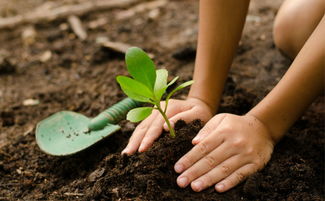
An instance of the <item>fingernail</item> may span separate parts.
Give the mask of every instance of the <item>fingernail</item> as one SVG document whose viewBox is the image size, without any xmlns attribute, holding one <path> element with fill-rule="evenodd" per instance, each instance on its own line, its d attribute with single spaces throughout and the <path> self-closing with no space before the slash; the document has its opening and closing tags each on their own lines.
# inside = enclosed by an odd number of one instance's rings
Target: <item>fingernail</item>
<svg viewBox="0 0 325 201">
<path fill-rule="evenodd" d="M 225 187 L 224 184 L 220 183 L 221 184 L 217 184 L 216 187 L 217 191 L 222 192 L 223 192 Z"/>
<path fill-rule="evenodd" d="M 129 152 L 128 148 L 126 148 L 121 152 L 122 156 L 124 154 L 128 154 L 128 150 Z"/>
<path fill-rule="evenodd" d="M 197 136 L 191 141 L 196 142 L 197 142 L 201 139 L 199 138 L 201 137 Z"/>
<path fill-rule="evenodd" d="M 194 191 L 198 191 L 197 192 L 202 190 L 203 186 L 203 182 L 199 180 L 200 181 L 195 181 L 192 183 L 192 187 Z"/>
<path fill-rule="evenodd" d="M 188 181 L 187 177 L 182 177 L 178 178 L 178 181 L 177 182 L 179 186 L 183 188 L 187 186 L 188 185 Z"/>
<path fill-rule="evenodd" d="M 179 164 L 176 164 L 174 168 L 174 170 L 178 173 L 182 172 L 183 170 L 183 165 Z"/>
<path fill-rule="evenodd" d="M 143 152 L 145 148 L 145 145 L 141 144 L 138 150 L 139 152 Z"/>
</svg>

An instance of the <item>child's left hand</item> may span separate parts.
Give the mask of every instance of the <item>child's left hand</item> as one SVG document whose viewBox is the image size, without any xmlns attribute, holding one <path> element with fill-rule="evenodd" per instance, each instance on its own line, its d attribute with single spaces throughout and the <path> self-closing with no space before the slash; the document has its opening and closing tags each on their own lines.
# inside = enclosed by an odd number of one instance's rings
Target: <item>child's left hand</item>
<svg viewBox="0 0 325 201">
<path fill-rule="evenodd" d="M 268 130 L 262 122 L 250 115 L 240 116 L 229 114 L 218 114 L 209 121 L 192 141 L 195 146 L 175 164 L 175 171 L 182 174 L 177 178 L 177 182 L 180 187 L 186 187 L 191 183 L 192 189 L 197 192 L 215 184 L 215 189 L 219 192 L 224 192 L 235 186 L 242 181 L 248 176 L 263 168 L 270 159 L 273 151 L 274 143 Z"/>
</svg>

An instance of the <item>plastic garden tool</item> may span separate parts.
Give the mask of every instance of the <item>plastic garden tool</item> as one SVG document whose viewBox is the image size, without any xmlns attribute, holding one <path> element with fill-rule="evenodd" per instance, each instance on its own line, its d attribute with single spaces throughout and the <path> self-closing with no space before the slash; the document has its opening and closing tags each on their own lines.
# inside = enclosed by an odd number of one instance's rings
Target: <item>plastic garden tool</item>
<svg viewBox="0 0 325 201">
<path fill-rule="evenodd" d="M 107 109 L 94 118 L 89 118 L 81 114 L 69 111 L 62 111 L 54 114 L 38 123 L 36 130 L 36 141 L 41 150 L 48 154 L 53 155 L 60 156 L 73 154 L 87 148 L 95 143 L 119 130 L 121 126 L 116 125 L 120 120 L 124 119 L 128 111 L 136 107 L 140 106 L 140 103 L 129 98 L 126 98 Z"/>
</svg>

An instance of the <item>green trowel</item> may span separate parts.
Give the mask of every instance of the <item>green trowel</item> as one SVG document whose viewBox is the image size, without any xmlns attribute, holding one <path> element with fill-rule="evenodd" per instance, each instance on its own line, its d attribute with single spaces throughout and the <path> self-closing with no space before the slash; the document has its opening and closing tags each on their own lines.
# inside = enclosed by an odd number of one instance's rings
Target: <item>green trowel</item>
<svg viewBox="0 0 325 201">
<path fill-rule="evenodd" d="M 59 156 L 70 155 L 85 149 L 120 129 L 120 125 L 116 125 L 120 120 L 124 119 L 128 111 L 136 107 L 140 106 L 140 103 L 129 98 L 126 98 L 107 109 L 94 118 L 89 118 L 79 113 L 68 111 L 62 111 L 54 114 L 38 123 L 36 130 L 36 141 L 41 150 L 48 154 Z"/>
</svg>

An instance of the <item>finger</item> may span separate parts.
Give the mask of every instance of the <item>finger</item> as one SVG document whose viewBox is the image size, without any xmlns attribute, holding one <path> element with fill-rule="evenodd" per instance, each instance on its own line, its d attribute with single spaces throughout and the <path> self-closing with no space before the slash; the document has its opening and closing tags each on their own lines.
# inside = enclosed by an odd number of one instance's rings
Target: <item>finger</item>
<svg viewBox="0 0 325 201">
<path fill-rule="evenodd" d="M 138 151 L 141 152 L 143 152 L 149 149 L 152 145 L 155 140 L 159 137 L 162 132 L 163 128 L 163 123 L 164 125 L 165 121 L 161 114 L 160 115 L 158 111 L 156 111 L 158 114 L 156 118 L 152 123 L 149 128 L 146 135 L 144 137 L 143 141 L 142 141 Z M 178 107 L 170 107 L 169 110 L 167 110 L 166 114 L 167 118 L 173 117 L 173 116 L 179 112 L 180 111 L 176 108 Z"/>
<path fill-rule="evenodd" d="M 189 122 L 197 118 L 195 115 L 194 113 L 193 115 L 193 110 L 188 110 L 177 114 L 171 118 L 169 120 L 172 127 L 174 128 L 175 123 L 179 120 L 183 120 L 188 123 Z M 166 123 L 165 122 L 163 126 L 164 130 L 169 131 L 169 129 Z"/>
<path fill-rule="evenodd" d="M 174 168 L 177 173 L 180 173 L 184 171 L 190 167 L 196 162 L 203 157 L 208 154 L 213 150 L 223 143 L 223 137 L 218 136 L 217 130 L 213 132 L 215 133 L 208 136 L 202 141 L 198 144 L 196 145 L 175 164 Z"/>
<path fill-rule="evenodd" d="M 213 185 L 227 177 L 240 168 L 248 164 L 248 160 L 243 160 L 243 157 L 240 155 L 236 155 L 226 160 L 207 173 L 197 179 L 191 183 L 191 186 L 194 191 L 198 192 L 203 190 L 204 189 Z"/>
<path fill-rule="evenodd" d="M 258 170 L 254 164 L 246 164 L 237 170 L 227 177 L 217 184 L 215 185 L 215 189 L 219 192 L 224 192 L 234 187 L 243 181 L 250 175 L 254 173 Z"/>
<path fill-rule="evenodd" d="M 122 151 L 122 154 L 125 154 L 130 155 L 136 152 L 140 145 L 148 129 L 152 123 L 158 115 L 158 114 L 155 110 L 148 118 L 143 121 L 137 126 L 129 140 L 127 147 Z"/>
<path fill-rule="evenodd" d="M 159 137 L 162 132 L 163 129 L 162 126 L 164 122 L 164 120 L 159 113 L 154 120 L 154 121 L 151 122 L 151 124 L 146 132 L 146 134 L 143 139 L 138 150 L 139 152 L 143 152 L 149 149 L 152 145 L 155 140 Z"/>
<path fill-rule="evenodd" d="M 192 144 L 196 145 L 197 144 L 201 141 L 207 136 L 213 132 L 213 131 L 217 129 L 218 125 L 219 126 L 226 116 L 226 114 L 221 114 L 217 115 L 209 121 L 208 122 L 199 132 L 195 138 L 193 138 L 192 143 Z"/>
<path fill-rule="evenodd" d="M 197 162 L 191 167 L 185 171 L 178 177 L 177 182 L 180 187 L 185 187 L 194 180 L 201 176 L 210 171 L 218 165 L 229 158 L 235 155 L 235 151 L 231 151 L 234 149 L 229 149 L 229 145 L 225 143 L 224 143 Z"/>
</svg>

